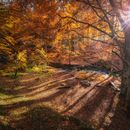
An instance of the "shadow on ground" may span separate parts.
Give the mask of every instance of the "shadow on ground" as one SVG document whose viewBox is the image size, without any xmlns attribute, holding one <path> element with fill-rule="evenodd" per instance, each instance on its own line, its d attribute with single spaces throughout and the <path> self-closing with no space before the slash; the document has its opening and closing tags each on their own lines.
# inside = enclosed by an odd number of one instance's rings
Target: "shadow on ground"
<svg viewBox="0 0 130 130">
<path fill-rule="evenodd" d="M 124 110 L 124 99 L 121 95 L 120 98 L 120 99 L 115 111 L 114 115 L 111 119 L 111 124 L 107 127 L 103 128 L 106 130 L 130 130 L 130 117 L 128 116 L 128 112 Z"/>
<path fill-rule="evenodd" d="M 15 125 L 10 126 L 2 125 L 1 123 L 0 128 L 0 130 L 92 130 L 91 126 L 75 118 L 67 116 L 63 116 L 58 113 L 50 108 L 45 106 L 38 106 L 31 109 L 27 112 L 22 115 L 21 114 L 21 119 L 16 122 L 12 122 L 10 123 Z"/>
</svg>

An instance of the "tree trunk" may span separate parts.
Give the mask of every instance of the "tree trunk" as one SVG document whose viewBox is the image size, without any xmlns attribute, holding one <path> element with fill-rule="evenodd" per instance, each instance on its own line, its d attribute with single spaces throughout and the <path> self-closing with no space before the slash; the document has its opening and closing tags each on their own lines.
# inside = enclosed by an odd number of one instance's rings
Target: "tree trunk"
<svg viewBox="0 0 130 130">
<path fill-rule="evenodd" d="M 123 50 L 124 52 L 124 56 L 123 67 L 122 82 L 122 87 L 121 92 L 125 97 L 125 101 L 126 99 L 125 103 L 127 110 L 130 111 L 130 24 L 125 30 L 125 42 Z"/>
</svg>

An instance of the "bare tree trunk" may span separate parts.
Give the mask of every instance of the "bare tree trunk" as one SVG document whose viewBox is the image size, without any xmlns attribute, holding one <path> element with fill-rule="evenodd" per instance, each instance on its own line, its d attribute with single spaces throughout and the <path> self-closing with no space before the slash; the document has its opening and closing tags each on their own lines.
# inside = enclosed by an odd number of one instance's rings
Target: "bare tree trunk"
<svg viewBox="0 0 130 130">
<path fill-rule="evenodd" d="M 121 92 L 125 97 L 125 106 L 127 109 L 129 115 L 130 113 L 130 26 L 129 19 L 126 19 L 126 20 L 122 18 L 121 13 L 120 15 L 120 11 L 117 5 L 117 1 L 115 0 L 109 0 L 110 3 L 113 8 L 113 9 L 118 17 L 119 20 L 122 26 L 125 36 L 125 42 L 123 48 L 123 54 L 124 52 L 123 61 L 123 66 L 122 81 L 122 85 Z M 130 5 L 130 0 L 128 0 L 128 8 Z M 130 10 L 130 9 L 128 10 L 129 12 Z M 125 24 L 125 29 L 124 27 Z M 126 21 L 128 20 L 128 22 Z"/>
<path fill-rule="evenodd" d="M 127 76 L 126 78 L 127 68 L 126 63 L 123 63 L 123 68 L 121 80 L 122 80 L 121 85 L 121 95 L 125 96 L 127 91 L 127 86 L 126 88 L 127 84 L 126 80 Z"/>
<path fill-rule="evenodd" d="M 123 50 L 124 52 L 124 56 L 123 67 L 122 82 L 122 87 L 121 92 L 125 97 L 125 101 L 126 99 L 125 103 L 127 110 L 130 111 L 130 24 L 125 30 L 125 42 Z"/>
</svg>

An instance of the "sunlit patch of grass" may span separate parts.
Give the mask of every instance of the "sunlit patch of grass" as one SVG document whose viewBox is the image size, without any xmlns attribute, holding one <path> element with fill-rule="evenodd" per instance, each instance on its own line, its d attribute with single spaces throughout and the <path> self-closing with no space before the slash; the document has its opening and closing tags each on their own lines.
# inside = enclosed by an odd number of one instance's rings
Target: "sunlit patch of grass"
<svg viewBox="0 0 130 130">
<path fill-rule="evenodd" d="M 38 66 L 35 66 L 31 68 L 27 71 L 32 72 L 37 72 L 38 73 L 43 71 L 43 68 Z"/>
<path fill-rule="evenodd" d="M 53 69 L 53 68 L 46 65 L 40 65 L 36 66 L 36 65 L 30 68 L 27 68 L 27 72 L 31 72 L 40 73 L 44 73 L 42 72 L 46 73 L 51 72 L 52 73 L 56 71 Z"/>
<path fill-rule="evenodd" d="M 36 65 L 30 68 L 27 68 L 28 73 L 29 72 L 33 72 L 40 73 L 46 70 L 48 68 L 44 65 L 37 65 L 39 66 Z"/>
<path fill-rule="evenodd" d="M 13 89 L 15 90 L 19 90 L 26 87 L 27 86 L 18 86 Z"/>
<path fill-rule="evenodd" d="M 8 92 L 4 86 L 0 86 L 0 105 L 5 105 L 9 104 L 16 103 L 23 101 L 25 101 L 30 100 L 24 96 L 17 94 L 11 93 L 11 90 L 10 93 Z"/>
<path fill-rule="evenodd" d="M 8 104 L 15 103 L 19 103 L 23 101 L 27 101 L 30 100 L 26 97 L 22 96 L 17 96 L 19 97 L 15 97 L 9 100 L 7 100 Z"/>
<path fill-rule="evenodd" d="M 8 87 L 4 86 L 1 86 L 0 84 L 0 100 L 1 98 L 0 102 L 1 104 L 2 100 L 13 97 L 13 94 L 9 93 L 8 91 Z"/>
<path fill-rule="evenodd" d="M 38 74 L 38 76 L 45 79 L 49 77 L 52 77 L 56 70 L 54 68 L 44 65 L 40 65 L 38 66 L 33 66 L 32 68 L 28 68 L 27 71 L 29 73 L 34 73 Z"/>
<path fill-rule="evenodd" d="M 0 86 L 0 97 L 1 101 L 0 99 L 0 105 L 5 104 L 9 104 L 14 102 L 18 102 L 26 98 L 24 97 L 20 97 L 22 96 L 13 93 L 13 89 L 14 91 L 13 87 L 7 86 Z"/>
<path fill-rule="evenodd" d="M 3 99 L 5 99 L 13 97 L 13 95 L 3 94 L 5 93 L 0 93 L 0 97 L 1 101 Z"/>
</svg>

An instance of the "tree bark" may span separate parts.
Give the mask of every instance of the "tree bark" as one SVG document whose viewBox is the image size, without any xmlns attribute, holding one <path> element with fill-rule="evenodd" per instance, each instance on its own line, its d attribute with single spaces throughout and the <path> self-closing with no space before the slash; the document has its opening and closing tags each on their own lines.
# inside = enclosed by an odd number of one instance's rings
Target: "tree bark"
<svg viewBox="0 0 130 130">
<path fill-rule="evenodd" d="M 129 114 L 130 114 L 130 27 L 129 18 L 125 20 L 122 17 L 120 13 L 120 11 L 117 6 L 116 3 L 118 2 L 114 0 L 109 0 L 110 3 L 121 24 L 124 32 L 125 38 L 125 42 L 123 48 L 123 55 L 124 53 L 123 60 L 123 66 L 122 79 L 122 83 L 121 94 L 123 94 L 125 98 L 125 107 L 126 107 Z M 128 8 L 130 5 L 130 0 L 128 0 Z M 128 10 L 129 12 L 130 10 L 130 9 Z M 128 22 L 125 21 L 129 20 L 128 21 Z M 125 29 L 124 27 L 125 25 Z"/>
<path fill-rule="evenodd" d="M 122 82 L 121 95 L 122 93 L 125 97 L 125 101 L 126 99 L 125 103 L 127 110 L 130 111 L 130 26 L 129 24 L 125 30 L 125 41 L 123 51 L 124 51 L 124 55 L 123 68 L 122 78 Z"/>
</svg>

